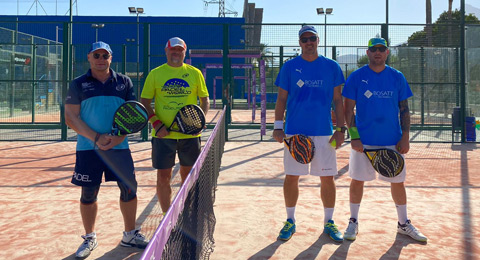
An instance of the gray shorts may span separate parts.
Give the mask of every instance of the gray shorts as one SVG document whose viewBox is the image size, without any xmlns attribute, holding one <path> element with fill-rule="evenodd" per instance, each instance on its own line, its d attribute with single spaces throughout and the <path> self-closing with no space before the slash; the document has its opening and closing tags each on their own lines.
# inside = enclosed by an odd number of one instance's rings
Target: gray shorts
<svg viewBox="0 0 480 260">
<path fill-rule="evenodd" d="M 175 161 L 176 153 L 178 152 L 179 161 L 181 166 L 193 166 L 200 153 L 201 149 L 201 140 L 200 136 L 195 138 L 183 139 L 174 139 L 156 138 L 152 138 L 152 164 L 153 168 L 158 169 L 167 169 L 171 168 L 175 165 Z"/>
</svg>

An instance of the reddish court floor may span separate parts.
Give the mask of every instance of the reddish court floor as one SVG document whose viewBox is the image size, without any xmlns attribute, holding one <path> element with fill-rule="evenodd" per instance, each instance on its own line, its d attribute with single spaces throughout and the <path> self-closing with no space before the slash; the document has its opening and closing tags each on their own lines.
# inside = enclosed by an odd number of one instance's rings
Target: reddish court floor
<svg viewBox="0 0 480 260">
<path fill-rule="evenodd" d="M 480 259 L 480 244 L 475 238 L 480 237 L 480 152 L 476 144 L 458 144 L 414 143 L 406 158 L 408 173 L 406 185 L 409 204 L 408 211 L 412 221 L 429 239 L 428 243 L 422 244 L 402 235 L 396 235 L 396 211 L 390 195 L 389 186 L 377 180 L 366 184 L 359 217 L 360 231 L 356 241 L 337 244 L 322 234 L 323 211 L 319 193 L 319 179 L 314 177 L 301 178 L 300 196 L 297 208 L 297 232 L 289 242 L 279 242 L 276 238 L 285 218 L 285 211 L 282 190 L 283 181 L 282 144 L 271 142 L 226 142 L 214 208 L 217 221 L 215 229 L 215 249 L 210 259 Z M 0 221 L 0 259 L 74 259 L 73 254 L 82 241 L 80 235 L 84 232 L 81 223 L 78 204 L 80 189 L 70 184 L 75 159 L 74 142 L 0 142 L 0 204 L 1 208 Z M 142 250 L 119 247 L 123 227 L 122 220 L 118 205 L 118 188 L 115 183 L 104 183 L 99 193 L 99 209 L 96 228 L 99 246 L 88 259 L 139 259 Z M 155 196 L 155 173 L 150 161 L 150 142 L 138 143 L 132 142 L 131 147 L 136 166 L 137 180 L 139 184 L 137 222 L 147 236 L 152 236 L 160 220 L 160 214 Z M 348 156 L 350 149 L 348 145 L 338 150 L 337 200 L 334 218 L 342 233 L 346 227 L 349 215 L 348 190 Z"/>
</svg>

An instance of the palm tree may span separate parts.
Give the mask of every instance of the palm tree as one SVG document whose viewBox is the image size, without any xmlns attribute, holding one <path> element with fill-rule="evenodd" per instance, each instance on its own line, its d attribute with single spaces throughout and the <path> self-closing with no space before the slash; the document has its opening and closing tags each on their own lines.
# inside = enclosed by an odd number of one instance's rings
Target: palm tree
<svg viewBox="0 0 480 260">
<path fill-rule="evenodd" d="M 449 23 L 448 30 L 448 46 L 451 46 L 452 42 L 452 25 L 453 22 L 452 17 L 452 8 L 453 0 L 448 0 L 449 3 L 448 8 L 448 18 L 450 25 Z"/>
<path fill-rule="evenodd" d="M 431 46 L 432 44 L 432 9 L 431 0 L 426 0 L 426 30 L 427 46 Z"/>
</svg>

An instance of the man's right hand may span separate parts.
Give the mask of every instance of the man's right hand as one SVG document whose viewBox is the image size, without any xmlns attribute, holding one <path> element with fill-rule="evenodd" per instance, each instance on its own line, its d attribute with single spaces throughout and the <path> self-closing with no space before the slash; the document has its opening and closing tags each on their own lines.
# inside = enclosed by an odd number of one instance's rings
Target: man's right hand
<svg viewBox="0 0 480 260">
<path fill-rule="evenodd" d="M 355 139 L 357 140 L 351 140 L 351 148 L 356 151 L 362 153 L 363 153 L 364 150 L 363 145 L 363 144 L 360 139 Z"/>
<path fill-rule="evenodd" d="M 275 129 L 277 130 L 273 130 L 273 137 L 277 142 L 282 143 L 283 141 L 286 136 L 283 130 L 279 129 Z"/>
<path fill-rule="evenodd" d="M 169 131 L 168 131 L 166 126 L 165 125 L 161 125 L 156 127 L 159 129 L 155 129 L 156 137 L 158 138 L 162 138 L 168 135 L 169 133 Z"/>
</svg>

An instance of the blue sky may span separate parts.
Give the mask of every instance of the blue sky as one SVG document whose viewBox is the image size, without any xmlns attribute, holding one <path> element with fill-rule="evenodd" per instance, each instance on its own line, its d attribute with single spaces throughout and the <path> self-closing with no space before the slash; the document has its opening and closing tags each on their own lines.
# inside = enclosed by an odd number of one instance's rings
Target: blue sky
<svg viewBox="0 0 480 260">
<path fill-rule="evenodd" d="M 386 1 L 333 0 L 250 0 L 251 3 L 255 3 L 257 7 L 264 9 L 263 23 L 324 23 L 324 17 L 316 14 L 316 7 L 334 8 L 333 15 L 328 15 L 327 23 L 384 23 L 386 19 Z M 129 16 L 127 7 L 131 6 L 144 8 L 147 16 L 193 16 L 198 17 L 205 16 L 216 17 L 218 13 L 218 4 L 211 4 L 206 8 L 203 0 L 187 0 L 181 1 L 167 0 L 77 0 L 77 4 L 73 9 L 75 14 L 86 16 Z M 3 15 L 27 15 L 36 15 L 65 15 L 68 11 L 69 0 L 0 0 L 0 7 Z M 425 2 L 420 0 L 389 0 L 389 23 L 407 23 L 414 24 L 425 23 Z M 432 0 L 432 18 L 434 22 L 442 12 L 448 8 L 448 0 Z M 244 0 L 226 0 L 226 8 L 237 11 L 240 17 L 242 16 Z M 465 0 L 465 3 L 480 8 L 480 2 L 476 0 Z M 453 8 L 460 9 L 460 0 L 454 0 Z"/>
</svg>

